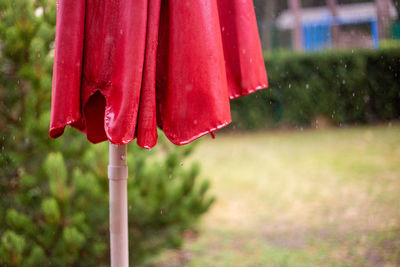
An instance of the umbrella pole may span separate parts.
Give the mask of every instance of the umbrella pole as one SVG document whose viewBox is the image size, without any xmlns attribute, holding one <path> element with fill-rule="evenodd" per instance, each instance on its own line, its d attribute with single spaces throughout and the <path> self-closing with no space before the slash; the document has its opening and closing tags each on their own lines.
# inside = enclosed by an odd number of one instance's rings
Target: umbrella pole
<svg viewBox="0 0 400 267">
<path fill-rule="evenodd" d="M 129 267 L 128 240 L 128 231 L 127 186 L 128 170 L 126 162 L 127 145 L 115 145 L 110 142 L 109 145 L 109 164 L 108 168 L 109 186 L 109 209 L 110 231 L 110 245 L 111 267 Z"/>
</svg>

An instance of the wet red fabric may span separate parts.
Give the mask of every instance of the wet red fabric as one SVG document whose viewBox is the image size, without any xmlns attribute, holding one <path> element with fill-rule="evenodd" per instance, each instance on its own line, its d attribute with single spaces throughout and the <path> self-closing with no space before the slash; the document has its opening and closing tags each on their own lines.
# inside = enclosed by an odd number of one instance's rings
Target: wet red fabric
<svg viewBox="0 0 400 267">
<path fill-rule="evenodd" d="M 77 0 L 73 1 L 61 0 L 58 4 L 53 79 L 50 136 L 56 138 L 63 134 L 66 124 L 85 132 L 89 141 L 96 143 L 108 140 L 115 144 L 126 144 L 137 138 L 138 146 L 151 149 L 157 142 L 157 126 L 161 128 L 169 140 L 175 144 L 182 145 L 225 126 L 231 122 L 229 100 L 245 95 L 266 87 L 268 83 L 257 28 L 252 0 L 123 0 L 115 1 Z"/>
</svg>

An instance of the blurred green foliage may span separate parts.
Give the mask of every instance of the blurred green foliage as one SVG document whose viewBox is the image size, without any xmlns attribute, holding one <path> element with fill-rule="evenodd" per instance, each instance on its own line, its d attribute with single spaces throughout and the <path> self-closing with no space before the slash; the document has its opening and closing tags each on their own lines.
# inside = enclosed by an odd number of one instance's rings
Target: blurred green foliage
<svg viewBox="0 0 400 267">
<path fill-rule="evenodd" d="M 54 43 L 56 7 L 55 0 L 1 0 L 0 6 L 0 266 L 109 266 L 108 227 L 108 213 L 107 144 L 91 145 L 79 132 L 67 130 L 63 137 L 57 140 L 49 140 L 48 129 L 50 113 L 51 76 Z M 129 178 L 128 183 L 130 258 L 132 264 L 140 264 L 163 248 L 180 246 L 182 242 L 182 233 L 188 229 L 192 229 L 198 218 L 208 210 L 214 199 L 206 195 L 210 184 L 205 180 L 199 181 L 199 166 L 195 163 L 186 167 L 181 164 L 192 152 L 193 146 L 177 148 L 169 144 L 161 135 L 158 147 L 148 152 L 133 144 L 128 147 Z"/>
<path fill-rule="evenodd" d="M 270 84 L 270 88 L 256 93 L 255 97 L 245 97 L 233 101 L 232 106 L 233 127 L 240 129 L 259 129 L 282 125 L 297 126 L 309 126 L 318 118 L 322 118 L 332 124 L 337 125 L 361 123 L 372 123 L 384 121 L 396 120 L 400 119 L 400 46 L 394 45 L 385 45 L 379 50 L 348 50 L 338 51 L 332 50 L 321 53 L 302 53 L 282 52 L 266 54 L 265 59 Z"/>
</svg>

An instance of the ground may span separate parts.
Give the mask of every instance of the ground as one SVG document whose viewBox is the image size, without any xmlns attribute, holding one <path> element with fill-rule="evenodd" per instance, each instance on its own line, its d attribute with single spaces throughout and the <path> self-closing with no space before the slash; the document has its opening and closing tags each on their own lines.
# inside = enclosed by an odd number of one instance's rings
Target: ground
<svg viewBox="0 0 400 267">
<path fill-rule="evenodd" d="M 181 251 L 169 251 L 160 256 L 158 266 L 400 266 L 400 125 L 388 125 L 365 127 L 335 128 L 318 130 L 278 131 L 249 134 L 217 134 L 216 141 L 206 137 L 199 141 L 193 159 L 201 162 L 203 169 L 202 174 L 212 180 L 212 192 L 218 199 L 211 210 L 200 222 L 198 235 L 188 233 L 186 243 Z"/>
</svg>

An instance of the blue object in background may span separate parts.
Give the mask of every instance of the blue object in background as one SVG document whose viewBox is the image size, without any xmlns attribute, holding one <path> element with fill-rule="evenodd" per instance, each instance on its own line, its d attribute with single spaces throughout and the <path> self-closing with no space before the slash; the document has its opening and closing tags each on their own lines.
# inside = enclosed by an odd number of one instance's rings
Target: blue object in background
<svg viewBox="0 0 400 267">
<path fill-rule="evenodd" d="M 378 49 L 379 45 L 379 35 L 377 18 L 370 19 L 364 20 L 340 21 L 340 19 L 332 17 L 328 14 L 326 20 L 313 21 L 307 22 L 302 24 L 302 40 L 303 50 L 309 52 L 321 51 L 326 48 L 330 48 L 332 46 L 332 42 L 331 27 L 334 26 L 347 25 L 354 24 L 371 23 L 371 32 L 373 47 Z"/>
<path fill-rule="evenodd" d="M 320 51 L 324 49 L 324 48 L 331 47 L 331 24 L 321 23 L 319 24 L 311 24 L 303 25 L 303 47 L 304 51 Z"/>
</svg>

